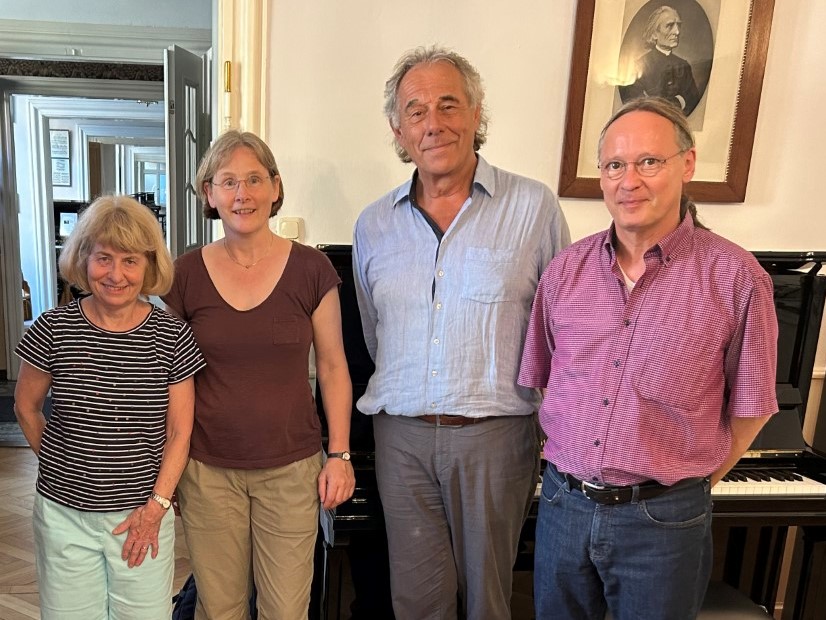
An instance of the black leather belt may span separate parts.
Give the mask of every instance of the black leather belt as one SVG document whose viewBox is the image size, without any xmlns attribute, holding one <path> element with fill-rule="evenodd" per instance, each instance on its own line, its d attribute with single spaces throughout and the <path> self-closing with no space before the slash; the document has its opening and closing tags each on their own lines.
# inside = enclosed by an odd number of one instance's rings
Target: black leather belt
<svg viewBox="0 0 826 620">
<path fill-rule="evenodd" d="M 595 484 L 580 480 L 572 475 L 559 472 L 568 483 L 570 488 L 579 490 L 589 499 L 600 504 L 611 505 L 628 503 L 632 501 L 650 499 L 657 497 L 676 487 L 678 485 L 668 486 L 652 481 L 647 482 L 636 485 L 622 486 L 611 486 Z M 678 483 L 681 487 L 685 483 L 698 479 L 691 479 Z"/>
</svg>

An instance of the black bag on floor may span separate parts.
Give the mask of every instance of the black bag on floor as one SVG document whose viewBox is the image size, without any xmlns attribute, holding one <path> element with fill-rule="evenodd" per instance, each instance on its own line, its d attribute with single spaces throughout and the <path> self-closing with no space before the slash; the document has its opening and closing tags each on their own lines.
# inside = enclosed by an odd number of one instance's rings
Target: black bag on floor
<svg viewBox="0 0 826 620">
<path fill-rule="evenodd" d="M 194 575 L 190 574 L 178 594 L 174 595 L 172 601 L 173 601 L 172 620 L 194 620 L 195 611 L 197 600 L 197 592 Z"/>
</svg>

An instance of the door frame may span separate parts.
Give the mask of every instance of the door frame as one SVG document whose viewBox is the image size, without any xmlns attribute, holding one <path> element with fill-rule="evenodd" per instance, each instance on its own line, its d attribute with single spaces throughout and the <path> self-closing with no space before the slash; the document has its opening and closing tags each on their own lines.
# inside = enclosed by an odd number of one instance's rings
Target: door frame
<svg viewBox="0 0 826 620">
<path fill-rule="evenodd" d="M 15 182 L 13 131 L 10 104 L 12 95 L 36 95 L 104 99 L 128 99 L 163 102 L 164 98 L 164 84 L 160 82 L 74 78 L 54 78 L 21 76 L 0 78 L 0 238 L 3 242 L 3 248 L 0 252 L 0 283 L 2 287 L 3 323 L 5 350 L 0 352 L 5 357 L 7 378 L 14 381 L 19 371 L 19 361 L 13 352 L 24 331 L 22 304 L 17 300 L 21 295 L 20 286 L 18 282 L 20 270 L 17 190 Z M 51 231 L 48 242 L 54 244 L 54 232 L 52 218 L 46 218 L 45 224 Z"/>
</svg>

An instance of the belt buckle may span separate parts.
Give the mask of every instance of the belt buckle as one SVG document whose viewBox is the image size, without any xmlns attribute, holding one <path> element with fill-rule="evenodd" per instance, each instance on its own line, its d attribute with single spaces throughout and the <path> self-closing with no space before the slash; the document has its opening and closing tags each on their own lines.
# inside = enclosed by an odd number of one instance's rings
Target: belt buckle
<svg viewBox="0 0 826 620">
<path fill-rule="evenodd" d="M 588 492 L 589 490 L 594 491 L 606 491 L 605 485 L 595 484 L 582 480 L 581 483 L 581 489 L 582 493 L 589 499 L 593 499 Z"/>
</svg>

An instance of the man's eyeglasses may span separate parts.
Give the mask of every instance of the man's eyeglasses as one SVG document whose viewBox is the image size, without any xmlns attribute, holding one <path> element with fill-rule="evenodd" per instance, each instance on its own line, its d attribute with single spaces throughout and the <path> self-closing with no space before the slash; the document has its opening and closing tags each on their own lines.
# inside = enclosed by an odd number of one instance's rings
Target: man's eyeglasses
<svg viewBox="0 0 826 620">
<path fill-rule="evenodd" d="M 225 190 L 232 192 L 237 191 L 241 183 L 245 183 L 248 190 L 253 191 L 261 188 L 267 180 L 271 179 L 273 175 L 264 176 L 256 175 L 251 175 L 245 179 L 228 178 L 218 183 L 210 181 L 211 185 L 220 187 Z"/>
<path fill-rule="evenodd" d="M 668 160 L 683 154 L 686 150 L 681 150 L 673 155 L 665 158 L 645 157 L 633 162 L 629 162 L 618 160 L 611 160 L 597 165 L 603 175 L 611 180 L 616 180 L 624 176 L 629 165 L 633 165 L 640 176 L 651 177 L 656 175 L 665 165 Z"/>
</svg>

